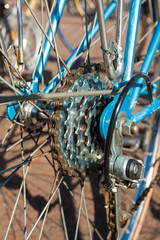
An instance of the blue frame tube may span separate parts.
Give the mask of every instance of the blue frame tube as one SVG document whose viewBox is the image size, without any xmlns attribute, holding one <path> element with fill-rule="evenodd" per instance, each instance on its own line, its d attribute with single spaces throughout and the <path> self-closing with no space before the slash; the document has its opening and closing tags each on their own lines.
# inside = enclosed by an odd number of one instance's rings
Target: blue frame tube
<svg viewBox="0 0 160 240">
<path fill-rule="evenodd" d="M 42 79 L 42 74 L 44 70 L 49 57 L 50 52 L 52 47 L 51 46 L 47 39 L 45 39 L 44 48 L 44 52 L 42 57 L 42 54 L 41 54 L 37 67 L 34 77 L 34 78 L 32 82 L 32 90 L 35 94 L 39 92 L 39 85 Z M 62 16 L 63 12 L 66 2 L 66 0 L 58 0 L 55 9 L 51 19 L 52 27 L 52 29 L 55 37 L 57 31 L 60 20 Z M 47 34 L 47 35 L 51 42 L 53 43 L 52 34 L 50 27 Z"/>
<path fill-rule="evenodd" d="M 159 18 L 158 24 L 155 30 L 151 41 L 149 47 L 144 61 L 140 72 L 146 73 L 146 74 L 148 73 L 155 56 L 156 52 L 158 49 L 160 45 L 160 20 Z M 144 79 L 142 78 L 138 80 L 136 86 L 135 84 L 135 88 L 133 90 L 131 99 L 132 99 L 131 105 L 131 109 L 133 109 L 135 106 L 138 100 L 138 98 L 139 96 L 144 83 Z"/>
<path fill-rule="evenodd" d="M 32 84 L 32 90 L 35 94 L 39 92 L 39 85 L 41 81 L 42 77 L 42 74 L 45 69 L 46 64 L 50 53 L 51 48 L 50 44 L 46 38 L 44 46 L 44 55 L 41 54 L 37 67 L 34 78 L 31 84 Z M 53 26 L 53 30 L 55 36 L 57 31 L 57 30 L 66 2 L 66 0 L 58 0 L 55 9 L 54 13 L 51 20 Z M 73 59 L 82 52 L 84 52 L 87 46 L 87 41 L 86 36 L 77 54 L 76 53 L 76 48 L 66 63 L 66 65 L 71 67 L 74 63 Z M 117 4 L 117 0 L 112 0 L 112 1 L 105 10 L 104 13 L 105 21 L 108 21 L 107 20 L 114 11 L 116 8 Z M 60 77 L 58 72 L 57 75 L 55 79 L 45 88 L 44 93 L 48 93 L 52 92 L 57 85 L 60 80 Z M 11 104 L 8 108 L 8 112 L 7 115 L 8 115 L 10 119 L 14 119 L 16 112 L 15 110 L 16 108 L 15 104 Z M 92 33 L 92 39 L 98 33 L 99 29 L 98 21 L 97 21 L 94 28 L 93 33 L 92 32 L 92 29 L 90 30 L 88 35 L 89 39 L 89 42 L 91 39 L 91 33 Z M 53 42 L 52 36 L 50 28 L 49 29 L 47 35 L 52 42 Z M 61 70 L 62 72 L 62 77 L 66 74 L 66 69 L 62 66 Z M 43 59 L 43 64 L 42 62 Z"/>
<path fill-rule="evenodd" d="M 77 53 L 77 48 L 75 49 L 69 58 L 66 62 L 66 64 L 69 68 L 73 66 L 74 62 L 73 59 L 77 57 L 80 53 L 84 52 L 87 46 L 87 38 L 85 37 L 80 47 L 78 52 Z M 104 13 L 105 21 L 107 21 L 107 20 L 114 11 L 116 8 L 117 4 L 117 0 L 112 0 L 112 1 L 105 10 Z M 56 78 L 48 85 L 44 91 L 44 93 L 49 93 L 53 91 L 53 90 L 56 86 L 60 80 L 59 73 Z M 94 38 L 97 33 L 98 33 L 99 29 L 98 21 L 97 20 L 92 34 L 92 29 L 90 30 L 88 34 L 89 42 L 91 41 L 91 37 Z M 66 73 L 67 70 L 63 67 L 61 69 L 62 73 L 62 77 L 64 77 Z"/>
<path fill-rule="evenodd" d="M 131 2 L 129 19 L 128 30 L 127 35 L 125 52 L 124 61 L 124 71 L 122 79 L 122 82 L 127 81 L 128 81 L 131 79 L 133 72 L 134 59 L 135 55 L 136 46 L 138 30 L 140 16 L 141 6 L 141 0 L 132 0 Z"/>
<path fill-rule="evenodd" d="M 156 99 L 155 98 L 152 104 L 150 104 L 135 114 L 133 116 L 133 120 L 136 124 L 140 122 L 154 113 L 159 110 L 160 110 L 160 97 Z"/>
</svg>

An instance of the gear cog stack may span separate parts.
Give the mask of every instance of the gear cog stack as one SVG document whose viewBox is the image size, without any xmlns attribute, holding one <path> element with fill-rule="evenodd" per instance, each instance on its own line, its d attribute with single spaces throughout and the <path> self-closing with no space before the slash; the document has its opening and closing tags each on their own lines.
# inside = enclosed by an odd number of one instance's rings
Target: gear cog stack
<svg viewBox="0 0 160 240">
<path fill-rule="evenodd" d="M 64 171 L 67 171 L 68 174 L 75 177 L 85 177 L 86 175 L 97 171 L 99 163 L 103 156 L 103 152 L 100 145 L 100 141 L 97 141 L 99 135 L 98 116 L 103 106 L 106 105 L 106 100 L 105 96 L 85 96 L 83 97 L 77 97 L 61 99 L 53 101 L 53 105 L 55 109 L 54 113 L 51 119 L 51 127 L 50 131 L 52 144 L 51 145 L 54 152 L 54 156 L 57 161 L 61 164 Z M 104 77 L 100 77 L 99 72 L 93 72 L 84 74 L 81 68 L 66 78 L 65 86 L 59 88 L 58 91 L 61 92 L 80 92 L 100 90 L 105 90 L 109 88 Z"/>
</svg>

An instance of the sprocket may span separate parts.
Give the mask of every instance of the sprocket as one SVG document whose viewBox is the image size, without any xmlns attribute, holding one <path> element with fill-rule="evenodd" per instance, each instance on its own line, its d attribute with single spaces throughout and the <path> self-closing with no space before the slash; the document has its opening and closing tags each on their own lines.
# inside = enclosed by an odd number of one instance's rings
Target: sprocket
<svg viewBox="0 0 160 240">
<path fill-rule="evenodd" d="M 107 100 L 105 96 L 88 96 L 61 99 L 53 101 L 53 106 L 58 105 L 55 108 L 55 113 L 52 118 L 52 126 L 51 130 L 52 148 L 55 154 L 55 158 L 60 162 L 64 171 L 66 170 L 69 175 L 77 177 L 84 177 L 92 172 L 96 172 L 98 168 L 99 163 L 103 156 L 103 150 L 102 152 L 100 141 L 97 140 L 99 136 L 98 116 L 102 108 L 106 103 Z M 93 72 L 84 74 L 84 70 L 80 69 L 73 73 L 65 79 L 66 82 L 64 88 L 60 87 L 57 91 L 79 92 L 101 90 L 105 90 L 109 88 L 108 84 L 104 77 L 100 77 L 99 72 Z"/>
</svg>

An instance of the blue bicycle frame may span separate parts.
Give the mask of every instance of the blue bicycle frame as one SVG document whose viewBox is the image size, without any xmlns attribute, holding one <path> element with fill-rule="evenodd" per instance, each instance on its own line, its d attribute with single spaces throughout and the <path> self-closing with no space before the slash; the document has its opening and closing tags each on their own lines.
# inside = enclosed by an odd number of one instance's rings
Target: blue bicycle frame
<svg viewBox="0 0 160 240">
<path fill-rule="evenodd" d="M 141 0 L 132 0 L 131 5 L 129 19 L 128 31 L 127 35 L 125 52 L 124 63 L 124 73 L 122 78 L 122 82 L 117 85 L 115 80 L 114 87 L 117 89 L 123 85 L 130 80 L 133 74 L 133 68 L 137 37 L 141 6 Z M 40 56 L 34 78 L 32 82 L 32 90 L 35 94 L 39 92 L 39 85 L 41 81 L 43 72 L 47 63 L 51 49 L 51 45 L 46 38 L 44 45 L 44 54 Z M 154 58 L 157 50 L 160 44 L 160 20 L 159 20 L 148 49 L 148 51 L 141 69 L 141 72 L 148 73 Z M 131 115 L 131 119 L 137 123 L 141 121 L 155 112 L 160 108 L 160 97 L 153 101 L 150 105 L 146 107 L 135 115 Z M 58 0 L 51 20 L 52 24 L 52 28 L 55 36 L 57 31 L 60 20 L 61 19 L 66 2 L 66 0 Z M 126 108 L 126 112 L 131 111 L 132 112 L 137 102 L 139 96 L 144 85 L 144 79 L 139 79 L 136 84 L 133 88 L 130 94 L 130 109 Z M 68 68 L 71 68 L 78 56 L 86 50 L 87 46 L 87 40 L 85 36 L 80 46 L 75 49 L 67 61 L 66 64 Z M 116 8 L 117 4 L 117 0 L 112 0 L 112 1 L 105 10 L 104 13 L 105 20 L 106 22 Z M 60 79 L 58 72 L 55 78 L 45 89 L 43 93 L 48 93 L 52 92 L 57 85 Z M 88 36 L 88 43 L 92 40 L 99 31 L 98 20 L 93 28 L 95 29 L 90 29 Z M 100 124 L 100 130 L 102 137 L 106 138 L 107 131 L 103 131 L 108 127 L 109 121 L 104 119 L 102 126 Z M 47 35 L 49 39 L 53 42 L 51 30 L 49 28 Z M 61 68 L 62 76 L 63 78 L 67 71 L 64 66 Z M 13 111 L 9 111 L 9 115 L 13 115 Z M 13 116 L 8 116 L 12 119 L 13 119 Z"/>
</svg>

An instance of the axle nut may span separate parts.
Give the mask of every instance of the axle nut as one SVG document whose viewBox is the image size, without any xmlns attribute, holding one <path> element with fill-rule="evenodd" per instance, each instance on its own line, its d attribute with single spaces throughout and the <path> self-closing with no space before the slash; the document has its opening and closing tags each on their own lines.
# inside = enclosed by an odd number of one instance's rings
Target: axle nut
<svg viewBox="0 0 160 240">
<path fill-rule="evenodd" d="M 126 169 L 126 175 L 128 178 L 136 180 L 141 179 L 142 171 L 143 166 L 139 162 L 134 159 L 130 159 L 127 164 Z"/>
<path fill-rule="evenodd" d="M 122 129 L 122 135 L 125 136 L 131 136 L 138 133 L 139 131 L 139 129 L 137 125 L 131 120 L 128 120 L 123 124 Z"/>
</svg>

